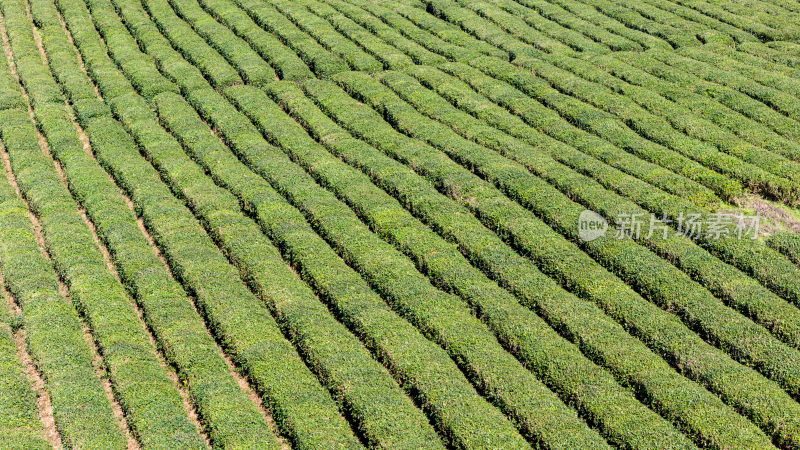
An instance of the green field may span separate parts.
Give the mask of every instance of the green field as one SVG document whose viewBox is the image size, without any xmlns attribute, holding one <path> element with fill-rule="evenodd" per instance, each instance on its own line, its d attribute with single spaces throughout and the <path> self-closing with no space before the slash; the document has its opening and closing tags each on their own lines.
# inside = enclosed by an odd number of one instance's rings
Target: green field
<svg viewBox="0 0 800 450">
<path fill-rule="evenodd" d="M 800 448 L 800 1 L 781 0 L 0 0 L 0 295 L 0 449 L 335 448 Z"/>
</svg>

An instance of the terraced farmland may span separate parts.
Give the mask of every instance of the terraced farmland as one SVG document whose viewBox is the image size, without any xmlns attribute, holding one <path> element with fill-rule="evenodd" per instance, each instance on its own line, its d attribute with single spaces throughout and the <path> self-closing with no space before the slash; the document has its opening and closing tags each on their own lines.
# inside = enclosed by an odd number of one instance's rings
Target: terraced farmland
<svg viewBox="0 0 800 450">
<path fill-rule="evenodd" d="M 794 0 L 0 0 L 0 294 L 0 448 L 607 448 L 800 448 L 800 3 Z"/>
</svg>

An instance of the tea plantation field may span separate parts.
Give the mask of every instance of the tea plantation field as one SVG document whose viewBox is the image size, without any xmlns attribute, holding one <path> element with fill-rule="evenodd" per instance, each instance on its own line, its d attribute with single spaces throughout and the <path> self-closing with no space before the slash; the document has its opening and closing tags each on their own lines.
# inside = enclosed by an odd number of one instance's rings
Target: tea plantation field
<svg viewBox="0 0 800 450">
<path fill-rule="evenodd" d="M 0 0 L 0 441 L 0 449 L 415 448 L 800 448 L 800 1 L 781 0 Z"/>
</svg>

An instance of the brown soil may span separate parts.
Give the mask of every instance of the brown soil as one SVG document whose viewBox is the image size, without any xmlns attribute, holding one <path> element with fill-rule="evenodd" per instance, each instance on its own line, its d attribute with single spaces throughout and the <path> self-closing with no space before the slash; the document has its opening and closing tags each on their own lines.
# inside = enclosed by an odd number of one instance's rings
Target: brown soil
<svg viewBox="0 0 800 450">
<path fill-rule="evenodd" d="M 17 350 L 17 356 L 23 365 L 25 374 L 30 382 L 32 389 L 37 393 L 37 406 L 38 414 L 42 423 L 46 439 L 54 449 L 59 449 L 63 448 L 62 438 L 58 429 L 56 426 L 53 411 L 52 402 L 41 374 L 27 349 L 27 338 L 23 327 L 14 332 L 14 340 Z M 17 301 L 11 293 L 5 287 L 2 275 L 0 273 L 0 285 L 3 285 L 3 294 L 7 300 L 8 307 L 12 314 L 19 316 L 22 311 Z"/>
<path fill-rule="evenodd" d="M 800 233 L 800 218 L 781 205 L 769 202 L 756 195 L 748 195 L 739 198 L 735 202 L 736 206 L 742 209 L 748 210 L 759 214 L 764 220 L 759 221 L 760 234 L 767 236 L 779 231 L 791 231 Z"/>
</svg>

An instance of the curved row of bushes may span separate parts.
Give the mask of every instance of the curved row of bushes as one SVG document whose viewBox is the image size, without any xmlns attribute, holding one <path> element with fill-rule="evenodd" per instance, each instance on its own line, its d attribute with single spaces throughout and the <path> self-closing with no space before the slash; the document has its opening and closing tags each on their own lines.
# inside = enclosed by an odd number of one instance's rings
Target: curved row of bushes
<svg viewBox="0 0 800 450">
<path fill-rule="evenodd" d="M 616 146 L 685 177 L 702 184 L 715 192 L 721 199 L 731 199 L 741 194 L 742 189 L 741 183 L 699 163 L 676 150 L 647 139 L 628 127 L 623 120 L 573 97 L 562 94 L 543 80 L 539 79 L 529 70 L 492 58 L 481 58 L 470 61 L 470 65 L 491 77 L 508 83 L 525 94 L 541 102 L 582 127 Z M 470 82 L 470 73 L 466 72 L 462 74 L 455 72 L 451 74 Z M 680 149 L 684 151 L 691 149 Z"/>
<path fill-rule="evenodd" d="M 382 22 L 401 33 L 405 37 L 436 55 L 440 55 L 448 60 L 461 60 L 473 58 L 483 50 L 480 45 L 471 47 L 462 46 L 445 39 L 454 34 L 459 35 L 456 31 L 451 29 L 446 32 L 440 32 L 441 37 L 433 32 L 419 26 L 413 21 L 389 7 L 366 0 L 344 0 L 348 3 L 372 14 Z M 424 19 L 426 14 L 421 14 Z M 493 46 L 488 48 L 495 50 Z"/>
<path fill-rule="evenodd" d="M 465 56 L 472 57 L 476 55 L 489 55 L 505 59 L 509 59 L 509 53 L 487 42 L 477 38 L 456 25 L 440 19 L 429 13 L 421 7 L 425 3 L 420 3 L 413 6 L 404 2 L 392 5 L 391 9 L 421 29 L 442 40 L 468 50 Z M 366 0 L 357 0 L 362 3 Z"/>
<path fill-rule="evenodd" d="M 800 392 L 800 366 L 795 366 L 794 361 L 800 359 L 800 352 L 777 341 L 767 331 L 727 308 L 701 286 L 693 282 L 689 276 L 656 255 L 628 239 L 617 239 L 607 237 L 582 244 L 585 250 L 604 265 L 665 309 L 677 311 L 685 322 L 700 329 L 707 338 L 732 354 L 735 358 L 754 365 L 770 377 L 779 381 L 792 393 Z M 423 139 L 446 153 L 453 159 L 465 165 L 522 205 L 534 211 L 545 222 L 580 245 L 576 224 L 583 207 L 573 202 L 542 179 L 532 176 L 525 167 L 509 162 L 496 153 L 462 138 L 439 123 L 427 119 L 401 100 L 386 92 L 374 81 L 363 75 L 354 74 L 345 80 L 344 74 L 335 77 L 345 88 L 389 117 L 389 121 L 410 136 Z M 391 73 L 383 79 L 395 89 L 409 93 L 408 80 L 400 77 L 391 78 Z M 417 103 L 418 108 L 433 106 L 424 100 Z M 602 191 L 593 198 L 602 200 L 606 192 Z M 585 185 L 577 184 L 573 186 L 585 189 Z M 695 248 L 696 253 L 705 254 L 702 250 Z M 784 303 L 776 298 L 778 304 Z"/>
<path fill-rule="evenodd" d="M 70 182 L 69 186 L 97 227 L 98 235 L 108 247 L 126 286 L 135 296 L 143 312 L 144 319 L 163 350 L 168 362 L 172 364 L 193 399 L 200 419 L 207 429 L 210 440 L 215 445 L 227 446 L 254 443 L 275 447 L 278 443 L 261 413 L 239 388 L 217 346 L 184 290 L 171 276 L 167 268 L 157 257 L 146 238 L 140 233 L 135 215 L 127 206 L 117 187 L 102 168 L 81 148 L 72 147 L 69 152 L 53 153 L 64 169 Z M 56 74 L 67 72 L 67 68 L 80 71 L 80 62 L 68 42 L 53 3 L 45 0 L 35 0 L 32 5 L 32 12 L 37 22 L 53 24 L 41 30 L 48 56 L 60 51 L 73 59 L 63 70 L 52 70 Z M 59 78 L 64 88 L 76 97 L 81 95 L 69 88 L 75 87 Z M 50 59 L 51 69 L 67 61 Z M 229 413 L 233 410 L 238 411 L 235 416 Z"/>
<path fill-rule="evenodd" d="M 637 55 L 621 55 L 625 61 L 656 76 L 672 82 L 684 89 L 703 94 L 716 100 L 731 109 L 761 123 L 781 135 L 793 140 L 800 138 L 800 125 L 796 120 L 781 113 L 768 104 L 760 101 L 743 92 L 738 91 L 737 88 L 725 85 L 723 71 L 718 71 L 704 63 L 671 52 L 650 51 Z M 785 94 L 778 93 L 779 99 L 791 103 Z"/>
<path fill-rule="evenodd" d="M 85 338 L 80 318 L 74 307 L 59 291 L 58 276 L 37 242 L 27 205 L 20 199 L 6 180 L 1 180 L 0 194 L 2 201 L 0 209 L 3 220 L 0 229 L 0 254 L 5 285 L 20 305 L 22 312 L 21 322 L 27 337 L 27 346 L 37 368 L 47 381 L 46 387 L 51 399 L 55 421 L 65 445 L 122 448 L 126 446 L 126 439 L 117 423 L 111 405 L 93 365 L 93 350 Z M 0 135 L 7 150 L 29 149 L 40 152 L 34 127 L 26 113 L 18 110 L 0 111 Z"/>
<path fill-rule="evenodd" d="M 585 407 L 579 408 L 616 439 L 625 439 L 663 429 L 663 425 L 631 396 L 626 396 L 612 378 L 582 358 L 577 349 L 565 342 L 539 318 L 520 306 L 513 297 L 486 278 L 449 244 L 411 216 L 403 207 L 376 186 L 365 176 L 328 153 L 276 106 L 264 107 L 269 101 L 263 94 L 259 95 L 248 88 L 238 87 L 229 90 L 229 95 L 256 123 L 264 133 L 270 137 L 322 184 L 351 206 L 375 232 L 391 242 L 416 263 L 418 269 L 426 272 L 435 284 L 460 296 L 471 305 L 505 345 L 529 368 L 537 373 L 566 400 L 577 397 Z M 592 378 L 597 390 L 594 394 L 617 401 L 586 399 L 584 393 L 574 388 L 583 380 Z M 625 403 L 635 425 L 614 416 L 612 408 L 602 407 L 604 403 Z M 276 84 L 269 87 L 270 91 L 287 89 Z M 560 355 L 558 364 L 552 355 Z M 295 94 L 303 95 L 295 88 Z"/>
<path fill-rule="evenodd" d="M 157 352 L 139 318 L 124 287 L 108 267 L 103 255 L 94 240 L 94 235 L 82 218 L 77 204 L 48 156 L 37 146 L 29 148 L 8 148 L 11 166 L 18 180 L 20 189 L 41 222 L 44 239 L 55 266 L 67 285 L 73 302 L 86 319 L 108 372 L 112 385 L 134 437 L 144 445 L 163 446 L 175 441 L 188 448 L 200 448 L 204 443 L 186 414 L 180 394 L 161 364 Z M 24 88 L 32 102 L 35 120 L 47 141 L 51 152 L 62 156 L 66 153 L 84 150 L 68 113 L 59 87 L 52 78 L 36 44 L 25 6 L 21 1 L 3 0 L 0 4 L 8 31 L 18 72 Z"/>
<path fill-rule="evenodd" d="M 299 28 L 286 17 L 281 14 L 273 5 L 257 0 L 232 0 L 242 9 L 262 28 L 277 36 L 283 43 L 293 49 L 297 54 L 317 76 L 324 77 L 342 71 L 349 70 L 348 64 L 339 56 L 326 49 L 314 38 Z"/>
<path fill-rule="evenodd" d="M 470 445 L 484 439 L 499 445 L 520 446 L 524 441 L 500 413 L 480 397 L 447 354 L 401 317 L 404 311 L 394 300 L 389 305 L 316 233 L 303 214 L 294 208 L 274 189 L 280 189 L 291 202 L 300 201 L 316 213 L 311 223 L 324 224 L 340 216 L 330 198 L 320 194 L 320 188 L 301 175 L 302 171 L 277 149 L 264 142 L 259 132 L 219 94 L 206 90 L 193 92 L 189 100 L 217 130 L 230 147 L 222 145 L 190 106 L 177 97 L 157 99 L 159 114 L 168 127 L 184 144 L 186 150 L 207 170 L 217 183 L 232 192 L 254 216 L 261 228 L 276 242 L 285 257 L 342 321 L 357 334 L 427 412 L 444 435 L 455 445 Z M 365 397 L 363 401 L 374 405 L 373 421 L 388 420 L 402 434 L 417 434 L 424 441 L 424 434 L 399 428 L 399 424 L 414 423 L 400 415 L 403 409 L 376 403 L 376 399 Z M 257 228 L 244 237 L 240 231 L 235 237 L 237 246 L 250 245 L 266 239 Z M 270 290 L 271 273 L 263 273 L 263 285 Z M 481 422 L 491 425 L 479 432 L 475 427 Z M 461 405 L 457 410 L 448 410 L 451 403 Z M 254 268 L 259 261 L 245 261 Z M 366 247 L 369 241 L 364 237 L 361 245 Z M 433 312 L 429 312 L 432 321 L 437 322 Z M 360 367 L 369 367 L 368 363 L 362 361 Z M 484 379 L 485 386 L 492 383 Z"/>
<path fill-rule="evenodd" d="M 295 80 L 313 76 L 313 74 L 309 68 L 292 49 L 285 45 L 278 37 L 262 28 L 244 11 L 230 0 L 198 0 L 199 5 L 215 19 L 228 28 L 245 42 L 272 66 L 279 76 L 283 79 Z"/>
<path fill-rule="evenodd" d="M 501 106 L 520 118 L 527 124 L 543 133 L 625 172 L 668 192 L 686 198 L 699 205 L 713 205 L 720 201 L 711 189 L 685 176 L 642 158 L 648 154 L 639 155 L 624 150 L 594 134 L 574 125 L 560 116 L 560 114 L 528 96 L 510 84 L 493 78 L 473 67 L 457 63 L 441 65 L 441 70 L 454 77 L 494 103 Z M 486 120 L 493 115 L 486 114 L 480 118 Z"/>
<path fill-rule="evenodd" d="M 262 85 L 273 81 L 277 78 L 274 69 L 257 53 L 245 42 L 224 25 L 219 23 L 195 1 L 177 0 L 167 0 L 168 5 L 200 36 L 215 50 L 235 67 L 246 84 Z"/>
<path fill-rule="evenodd" d="M 12 448 L 46 449 L 51 448 L 45 437 L 37 406 L 37 396 L 31 386 L 32 382 L 26 375 L 24 366 L 19 358 L 14 334 L 24 330 L 24 315 L 12 317 L 8 309 L 13 300 L 8 296 L 5 286 L 0 282 L 0 301 L 8 304 L 0 306 L 0 440 Z M 4 222 L 0 230 L 0 246 L 8 247 L 7 233 L 12 232 L 15 226 L 26 225 L 27 210 L 19 205 L 11 205 L 19 202 L 13 189 L 4 178 L 0 183 L 0 216 Z M 39 251 L 31 232 L 20 227 L 18 235 L 24 236 L 23 242 L 29 245 L 33 243 L 30 250 Z M 16 249 L 0 251 L 0 256 L 8 266 L 7 256 L 13 265 L 18 262 L 14 256 L 8 256 L 12 252 L 18 250 L 23 244 Z M 27 223 L 28 229 L 33 225 Z"/>
<path fill-rule="evenodd" d="M 763 150 L 767 150 L 793 161 L 800 161 L 800 144 L 775 132 L 764 125 L 740 113 L 733 110 L 701 93 L 686 89 L 651 74 L 624 61 L 630 54 L 617 53 L 612 57 L 604 55 L 587 59 L 596 67 L 603 70 L 624 82 L 650 92 L 647 96 L 657 95 L 672 101 L 680 108 L 692 112 L 692 121 L 673 121 L 673 126 L 683 131 L 688 130 L 695 120 L 709 121 L 724 131 L 729 132 Z M 701 84 L 698 89 L 705 88 Z"/>
<path fill-rule="evenodd" d="M 360 46 L 343 35 L 324 19 L 312 13 L 297 2 L 277 0 L 270 3 L 301 30 L 318 41 L 329 51 L 338 56 L 354 70 L 358 70 L 370 72 L 383 69 L 383 64 L 374 57 L 360 48 Z"/>
<path fill-rule="evenodd" d="M 720 391 L 720 395 L 741 407 L 750 406 L 751 416 L 761 425 L 775 433 L 776 439 L 785 439 L 783 426 L 772 428 L 782 421 L 778 411 L 793 407 L 794 401 L 773 382 L 769 382 L 754 371 L 738 364 L 719 351 L 715 350 L 687 328 L 674 316 L 643 300 L 621 281 L 548 227 L 486 183 L 472 175 L 460 177 L 458 181 L 446 175 L 454 163 L 432 148 L 414 154 L 414 146 L 406 144 L 409 148 L 394 148 L 406 155 L 400 158 L 419 170 L 431 171 L 425 175 L 435 181 L 440 189 L 474 211 L 485 224 L 510 241 L 514 246 L 535 259 L 545 272 L 553 276 L 574 291 L 603 305 L 604 309 L 626 325 L 638 336 L 668 355 L 691 376 L 703 380 L 708 386 Z M 422 120 L 403 115 L 410 108 L 401 106 L 386 89 L 372 80 L 354 73 L 348 73 L 338 79 L 360 99 L 373 105 L 396 125 L 417 130 L 422 138 L 441 140 L 447 150 L 472 154 L 470 145 L 439 131 Z M 679 362 L 688 355 L 681 355 L 681 350 L 693 352 L 692 358 L 709 358 L 708 364 L 723 366 L 740 374 L 736 389 L 714 380 L 721 372 L 707 370 L 708 365 L 688 367 Z M 345 127 L 369 140 L 371 144 L 384 147 L 385 133 L 379 138 L 353 123 Z M 350 104 L 324 108 L 339 121 L 348 118 L 341 112 L 365 108 L 354 101 Z M 765 402 L 762 397 L 766 388 L 776 396 Z M 535 199 L 536 190 L 526 190 L 523 198 Z M 500 178 L 506 183 L 513 183 L 518 177 L 505 175 Z M 412 154 L 429 158 L 427 162 L 410 160 Z M 775 410 L 775 398 L 783 398 L 784 407 Z M 321 95 L 313 95 L 315 101 L 324 103 L 326 99 Z M 744 376 L 749 380 L 747 389 L 742 389 Z M 650 311 L 644 315 L 635 312 L 642 308 Z M 651 326 L 657 326 L 658 332 L 646 330 Z M 669 329 L 673 337 L 668 337 L 663 333 Z M 618 306 L 621 301 L 627 305 L 623 308 Z M 643 317 L 648 319 L 640 322 L 635 319 Z M 570 228 L 577 222 L 569 220 Z M 689 342 L 693 342 L 690 348 L 684 346 Z M 680 343 L 680 350 L 673 346 Z"/>
<path fill-rule="evenodd" d="M 642 44 L 629 37 L 619 34 L 614 33 L 588 20 L 570 12 L 569 10 L 555 3 L 542 0 L 517 0 L 517 3 L 537 13 L 543 17 L 564 27 L 575 31 L 593 40 L 606 46 L 612 51 L 641 50 L 644 48 Z"/>
<path fill-rule="evenodd" d="M 318 179 L 351 205 L 376 232 L 383 233 L 437 283 L 461 296 L 473 305 L 501 339 L 516 348 L 516 353 L 562 395 L 576 396 L 571 380 L 594 379 L 599 393 L 603 393 L 602 402 L 580 401 L 597 422 L 605 425 L 608 433 L 623 440 L 630 439 L 627 429 L 637 436 L 639 426 L 648 423 L 648 414 L 637 406 L 624 407 L 629 416 L 635 411 L 637 425 L 616 429 L 613 424 L 620 423 L 611 411 L 631 401 L 607 375 L 583 361 L 575 350 L 560 339 L 533 315 L 521 308 L 517 301 L 541 314 L 550 325 L 581 348 L 585 354 L 610 370 L 625 385 L 636 386 L 637 397 L 671 419 L 677 421 L 699 441 L 745 441 L 750 438 L 729 436 L 749 429 L 740 423 L 743 419 L 728 409 L 717 399 L 680 375 L 596 307 L 571 295 L 542 273 L 529 261 L 518 255 L 465 209 L 438 192 L 424 178 L 366 143 L 353 138 L 329 119 L 294 86 L 273 84 L 267 90 L 332 153 L 364 172 L 361 176 L 345 169 L 338 171 L 318 169 L 329 165 L 306 162 L 304 167 L 317 174 Z M 392 202 L 374 187 L 364 188 L 370 179 L 442 236 L 437 237 L 396 205 L 391 209 L 398 211 L 384 219 L 383 213 Z M 734 426 L 713 430 L 722 420 L 712 425 L 699 418 L 712 409 L 715 417 L 727 417 Z M 330 97 L 345 95 L 330 87 L 309 85 L 306 89 L 319 91 Z M 515 295 L 516 299 L 482 276 L 478 267 Z M 444 238 L 458 243 L 458 249 L 449 247 Z M 625 358 L 614 356 L 624 347 Z M 242 91 L 239 102 L 246 103 Z M 563 373 L 561 367 L 573 367 Z M 459 249 L 468 259 L 459 256 Z"/>
<path fill-rule="evenodd" d="M 174 197 L 155 169 L 140 156 L 137 145 L 119 123 L 108 117 L 91 121 L 86 129 L 99 160 L 130 196 L 176 275 L 185 287 L 196 299 L 200 309 L 217 339 L 233 358 L 267 402 L 279 427 L 297 445 L 316 445 L 333 442 L 346 446 L 357 446 L 357 440 L 347 422 L 339 413 L 337 405 L 311 372 L 281 331 L 268 311 L 242 281 L 238 270 L 229 263 L 186 206 Z M 131 91 L 109 101 L 128 127 L 135 129 L 139 139 L 164 140 L 165 134 L 147 105 Z M 171 147 L 164 145 L 164 151 L 183 152 L 174 140 Z M 113 11 L 112 5 L 105 3 L 105 11 Z M 98 3 L 92 16 L 100 14 Z M 148 149 L 154 142 L 148 141 Z M 149 132 L 160 130 L 161 134 Z"/>
<path fill-rule="evenodd" d="M 307 14 L 314 14 L 327 20 L 335 30 L 355 43 L 380 62 L 383 68 L 399 68 L 415 64 L 413 60 L 401 50 L 386 42 L 341 13 L 330 5 L 314 0 L 304 0 L 298 3 L 308 8 Z M 405 39 L 401 37 L 393 40 L 403 43 Z M 377 29 L 385 31 L 382 27 Z M 384 23 L 384 27 L 389 28 Z"/>
<path fill-rule="evenodd" d="M 527 129 L 499 107 L 476 109 L 472 105 L 485 105 L 480 96 L 453 78 L 431 68 L 416 68 L 408 71 L 426 82 L 433 89 L 445 92 L 464 110 L 475 113 L 482 118 L 486 115 L 488 122 L 500 128 L 496 130 L 482 121 L 457 110 L 442 98 L 397 75 L 387 75 L 405 88 L 397 93 L 430 117 L 447 124 L 462 136 L 486 147 L 494 149 L 509 158 L 520 163 L 584 206 L 602 214 L 612 223 L 622 214 L 639 214 L 644 221 L 640 240 L 652 250 L 680 268 L 715 294 L 730 303 L 790 345 L 800 348 L 800 327 L 795 320 L 785 321 L 786 317 L 800 317 L 796 307 L 785 301 L 743 273 L 711 255 L 684 236 L 676 235 L 677 230 L 667 239 L 660 235 L 647 240 L 650 212 L 662 217 L 666 214 L 709 214 L 680 198 L 667 194 L 641 181 L 582 155 L 562 143 L 538 137 L 536 131 Z M 513 132 L 516 138 L 503 133 L 499 129 Z M 555 160 L 575 170 L 569 171 Z"/>
<path fill-rule="evenodd" d="M 698 242 L 717 256 L 757 279 L 763 284 L 792 303 L 800 304 L 800 270 L 779 254 L 756 240 L 748 239 L 739 239 L 735 236 L 729 236 L 718 239 L 706 239 L 701 235 Z M 480 62 L 472 62 L 490 75 L 495 75 L 514 84 L 518 89 L 526 89 L 524 81 L 530 79 L 530 74 L 525 70 L 513 67 L 509 64 L 495 61 L 493 65 L 488 60 Z M 474 85 L 476 77 L 474 73 L 465 78 L 469 83 Z M 676 219 L 681 211 L 673 210 L 668 214 L 672 219 Z M 477 79 L 486 81 L 486 76 L 479 73 Z M 453 71 L 452 74 L 461 78 L 459 71 Z M 733 181 L 723 176 L 723 180 Z"/>
<path fill-rule="evenodd" d="M 429 50 L 430 44 L 426 45 L 418 42 L 408 36 L 414 27 L 410 24 L 400 25 L 396 23 L 392 25 L 392 19 L 385 17 L 381 18 L 378 11 L 385 11 L 384 15 L 388 15 L 388 9 L 381 9 L 379 5 L 374 5 L 371 9 L 369 4 L 359 4 L 358 0 L 351 2 L 343 0 L 326 0 L 325 3 L 373 34 L 378 38 L 408 55 L 415 64 L 421 64 L 425 65 L 443 63 L 448 58 L 436 51 Z M 403 21 L 397 14 L 392 14 L 395 20 Z"/>
<path fill-rule="evenodd" d="M 522 66 L 536 71 L 537 76 L 547 81 L 557 90 L 587 102 L 620 118 L 631 128 L 648 139 L 675 150 L 714 170 L 741 181 L 745 185 L 770 197 L 779 199 L 789 204 L 800 201 L 800 164 L 779 155 L 773 154 L 744 141 L 733 134 L 706 121 L 645 89 L 638 89 L 611 76 L 587 62 L 564 56 L 550 59 L 553 65 L 543 60 L 520 62 Z M 676 123 L 685 125 L 677 130 Z"/>
</svg>

